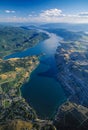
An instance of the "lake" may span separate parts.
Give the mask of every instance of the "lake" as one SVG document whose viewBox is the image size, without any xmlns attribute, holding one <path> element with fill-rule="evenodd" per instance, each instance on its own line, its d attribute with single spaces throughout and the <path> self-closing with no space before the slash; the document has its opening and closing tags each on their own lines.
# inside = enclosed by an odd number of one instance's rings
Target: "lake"
<svg viewBox="0 0 88 130">
<path fill-rule="evenodd" d="M 30 77 L 30 80 L 21 87 L 21 89 L 22 95 L 29 104 L 30 105 L 32 106 L 38 115 L 40 117 L 43 119 L 48 118 L 46 119 L 51 118 L 54 116 L 57 109 L 62 103 L 66 101 L 67 97 L 66 97 L 63 89 L 57 80 L 56 81 L 57 69 L 54 55 L 55 53 L 57 48 L 60 44 L 61 38 L 52 33 L 44 32 L 48 34 L 50 38 L 44 41 L 39 43 L 33 47 L 21 52 L 19 52 L 6 56 L 5 59 L 13 58 L 18 57 L 22 57 L 34 55 L 38 55 L 42 53 L 46 54 L 42 56 L 41 56 L 39 60 L 40 60 L 40 64 L 37 67 L 32 73 Z"/>
</svg>

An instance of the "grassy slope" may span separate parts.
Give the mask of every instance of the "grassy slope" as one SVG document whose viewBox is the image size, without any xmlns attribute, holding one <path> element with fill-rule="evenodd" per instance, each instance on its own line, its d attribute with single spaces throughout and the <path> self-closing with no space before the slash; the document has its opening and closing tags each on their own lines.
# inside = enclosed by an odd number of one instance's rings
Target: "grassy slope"
<svg viewBox="0 0 88 130">
<path fill-rule="evenodd" d="M 33 46 L 38 43 L 38 42 L 47 39 L 45 38 L 49 38 L 48 37 L 45 33 L 39 32 L 36 30 L 32 29 L 28 30 L 20 27 L 14 27 L 4 26 L 0 26 L 0 57 L 2 57 L 6 55 L 10 54 L 17 51 L 21 51 L 28 48 Z"/>
</svg>

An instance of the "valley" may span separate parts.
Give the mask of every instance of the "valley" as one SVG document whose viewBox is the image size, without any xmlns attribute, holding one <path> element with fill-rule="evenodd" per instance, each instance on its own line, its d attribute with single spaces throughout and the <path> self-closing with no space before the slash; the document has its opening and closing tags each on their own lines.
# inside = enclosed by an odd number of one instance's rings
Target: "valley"
<svg viewBox="0 0 88 130">
<path fill-rule="evenodd" d="M 81 32 L 69 31 L 65 29 L 50 29 L 42 28 L 45 30 L 39 29 L 30 29 L 26 27 L 0 27 L 0 33 L 1 31 L 0 38 L 0 69 L 0 130 L 10 129 L 15 130 L 23 129 L 32 130 L 52 130 L 70 128 L 73 124 L 73 130 L 77 130 L 86 129 L 88 125 L 88 93 L 87 95 L 88 87 L 88 80 L 87 82 L 88 74 L 88 45 L 87 39 L 88 41 L 88 36 L 85 32 Z M 71 120 L 70 125 L 68 122 Z M 77 116 L 73 116 L 75 113 Z"/>
</svg>

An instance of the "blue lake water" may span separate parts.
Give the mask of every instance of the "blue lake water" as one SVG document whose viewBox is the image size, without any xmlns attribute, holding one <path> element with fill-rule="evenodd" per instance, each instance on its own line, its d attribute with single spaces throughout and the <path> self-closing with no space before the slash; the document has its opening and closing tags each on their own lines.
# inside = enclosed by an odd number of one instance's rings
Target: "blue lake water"
<svg viewBox="0 0 88 130">
<path fill-rule="evenodd" d="M 60 38 L 54 34 L 50 33 L 52 34 L 49 34 L 50 38 L 44 41 L 39 43 L 33 47 L 26 50 L 22 52 L 15 53 L 5 57 L 5 59 L 19 57 L 23 57 L 27 56 L 36 55 L 43 53 L 46 55 L 41 56 L 40 59 L 40 63 L 34 71 L 32 73 L 29 82 L 28 82 L 21 87 L 22 96 L 26 99 L 26 100 L 35 110 L 39 117 L 46 118 L 52 118 L 57 108 L 67 99 L 66 97 L 63 89 L 59 83 L 58 81 L 57 83 L 56 77 L 57 73 L 57 69 L 54 56 L 56 49 L 60 44 L 59 45 Z"/>
</svg>

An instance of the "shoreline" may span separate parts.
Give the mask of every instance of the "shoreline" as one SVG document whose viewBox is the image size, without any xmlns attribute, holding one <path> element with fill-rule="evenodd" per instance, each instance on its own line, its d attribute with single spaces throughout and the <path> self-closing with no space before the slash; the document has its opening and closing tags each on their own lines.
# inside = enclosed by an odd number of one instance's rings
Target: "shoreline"
<svg viewBox="0 0 88 130">
<path fill-rule="evenodd" d="M 62 103 L 56 105 L 53 110 L 51 114 L 48 114 L 50 115 L 46 117 L 42 116 L 40 116 L 42 115 L 37 113 L 37 115 L 39 118 L 40 119 L 44 119 L 44 120 L 48 119 L 49 120 L 53 120 L 57 113 L 58 109 L 61 105 L 64 105 L 62 104 L 66 102 L 64 101 L 68 101 L 66 99 L 68 98 L 64 99 L 61 101 Z M 30 105 L 30 102 L 25 101 L 33 108 L 34 111 L 35 109 L 35 112 L 37 112 L 35 108 L 34 110 L 34 108 L 33 105 Z M 27 82 L 29 82 L 30 85 L 30 78 L 29 76 L 29 78 Z M 36 66 L 36 68 L 32 71 L 33 73 L 37 67 Z M 26 87 L 24 85 L 26 84 L 24 83 L 23 87 Z M 41 57 L 40 55 L 39 59 Z M 38 66 L 40 64 L 36 65 Z M 30 76 L 32 75 L 32 72 L 31 74 Z M 25 99 L 25 98 L 24 97 L 24 99 Z M 41 112 L 40 111 L 40 113 L 41 113 Z"/>
</svg>

